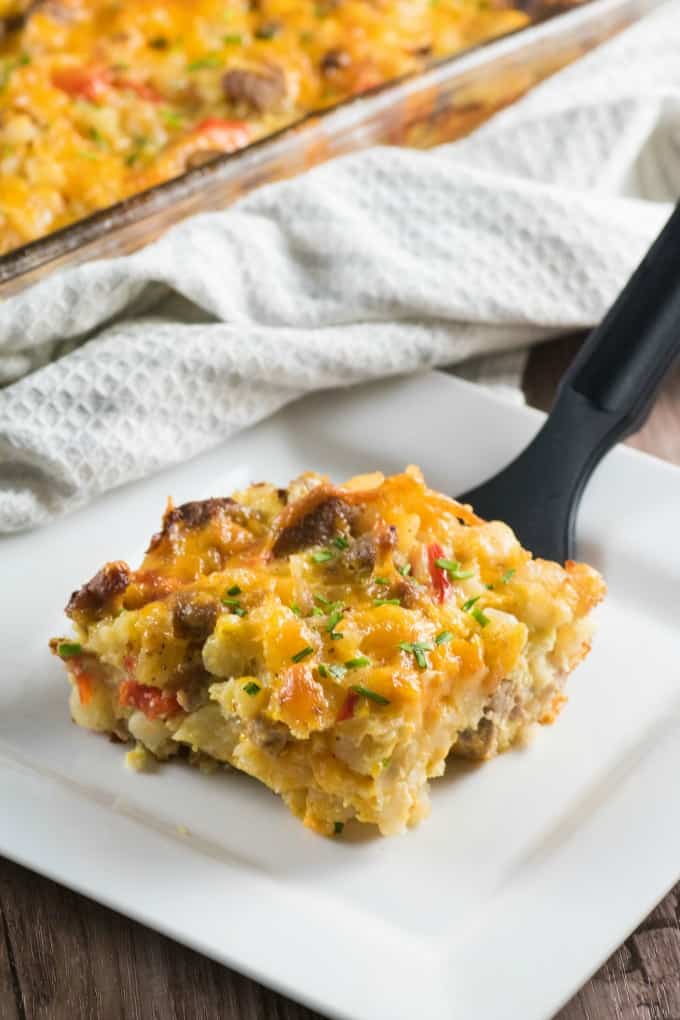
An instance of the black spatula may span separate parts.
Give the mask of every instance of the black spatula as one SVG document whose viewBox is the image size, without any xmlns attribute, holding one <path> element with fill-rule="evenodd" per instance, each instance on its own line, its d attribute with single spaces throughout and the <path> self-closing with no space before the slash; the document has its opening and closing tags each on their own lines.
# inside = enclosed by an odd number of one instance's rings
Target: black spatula
<svg viewBox="0 0 680 1020">
<path fill-rule="evenodd" d="M 563 562 L 573 556 L 575 519 L 584 487 L 598 462 L 618 440 L 638 430 L 649 413 L 662 380 L 680 351 L 680 204 L 600 325 L 590 334 L 560 384 L 552 411 L 533 441 L 509 466 L 480 486 L 458 497 L 461 502 L 470 503 L 483 518 L 505 520 L 513 529 L 522 543 L 535 555 Z"/>
</svg>

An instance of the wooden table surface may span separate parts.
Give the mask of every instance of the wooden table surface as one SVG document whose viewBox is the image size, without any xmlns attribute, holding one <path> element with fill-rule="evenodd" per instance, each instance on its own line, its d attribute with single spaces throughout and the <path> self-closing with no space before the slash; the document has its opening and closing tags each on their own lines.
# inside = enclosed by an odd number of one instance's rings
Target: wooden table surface
<svg viewBox="0 0 680 1020">
<path fill-rule="evenodd" d="M 0 858 L 0 1020 L 320 1020 L 317 1014 L 89 900 Z M 635 932 L 559 1014 L 559 1020 L 680 1020 L 680 882 Z M 668 382 L 646 426 L 630 444 L 680 465 L 680 365 Z M 532 353 L 523 384 L 529 402 L 547 408 L 556 383 L 578 344 L 571 340 L 546 345 Z"/>
</svg>

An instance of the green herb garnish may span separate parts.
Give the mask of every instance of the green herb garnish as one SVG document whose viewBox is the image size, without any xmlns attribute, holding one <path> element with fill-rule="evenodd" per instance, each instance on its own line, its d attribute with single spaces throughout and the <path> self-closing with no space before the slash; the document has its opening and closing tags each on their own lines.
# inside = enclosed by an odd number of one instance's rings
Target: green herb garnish
<svg viewBox="0 0 680 1020">
<path fill-rule="evenodd" d="M 438 634 L 435 638 L 435 644 L 438 645 L 444 644 L 450 642 L 454 637 L 453 633 L 449 631 L 444 630 Z"/>
<path fill-rule="evenodd" d="M 253 696 L 257 694 L 261 691 L 261 686 L 254 682 L 255 681 L 250 681 L 244 685 L 243 689 L 248 695 Z"/>
<path fill-rule="evenodd" d="M 314 600 L 318 605 L 329 608 L 332 608 L 334 604 L 333 602 L 318 594 L 314 594 Z"/>
<path fill-rule="evenodd" d="M 100 158 L 98 153 L 91 152 L 86 150 L 79 150 L 78 155 L 83 158 L 85 158 L 92 161 L 96 161 Z"/>
<path fill-rule="evenodd" d="M 227 45 L 240 45 L 242 42 L 242 35 L 234 33 L 232 34 L 227 34 L 222 37 L 223 43 Z"/>
<path fill-rule="evenodd" d="M 330 665 L 320 664 L 318 668 L 319 673 L 321 676 L 326 678 L 331 677 L 338 680 L 342 679 L 346 673 L 345 667 L 339 664 L 332 664 Z"/>
<path fill-rule="evenodd" d="M 266 40 L 273 38 L 280 32 L 280 25 L 274 21 L 260 26 L 255 32 L 256 38 Z"/>
<path fill-rule="evenodd" d="M 459 562 L 441 557 L 435 560 L 436 566 L 446 571 L 451 578 L 458 580 L 466 579 L 474 576 L 474 571 L 462 571 Z"/>
<path fill-rule="evenodd" d="M 340 608 L 332 611 L 330 615 L 325 630 L 332 635 L 336 626 L 342 619 L 344 609 Z"/>
<path fill-rule="evenodd" d="M 399 606 L 401 605 L 400 599 L 396 598 L 377 598 L 373 600 L 373 605 L 376 606 L 394 605 Z"/>
<path fill-rule="evenodd" d="M 291 657 L 293 662 L 298 663 L 302 661 L 310 655 L 314 654 L 314 649 L 310 646 L 305 646 Z"/>
<path fill-rule="evenodd" d="M 236 596 L 242 594 L 242 589 L 238 585 L 234 585 L 227 590 L 227 596 Z"/>
<path fill-rule="evenodd" d="M 231 609 L 232 613 L 240 617 L 247 615 L 247 610 L 243 607 L 238 599 L 225 596 L 221 600 L 223 605 Z"/>
<path fill-rule="evenodd" d="M 163 36 L 158 36 L 148 40 L 147 45 L 151 48 L 157 50 L 163 50 L 168 48 L 169 42 L 167 38 Z"/>
<path fill-rule="evenodd" d="M 363 668 L 371 665 L 370 659 L 364 656 L 360 656 L 355 658 L 348 660 L 344 664 L 347 669 L 352 669 Z"/>
<path fill-rule="evenodd" d="M 80 655 L 82 651 L 82 647 L 80 643 L 74 642 L 60 642 L 57 647 L 58 655 L 62 658 L 68 658 Z"/>
<path fill-rule="evenodd" d="M 383 577 L 374 577 L 374 583 L 383 586 L 389 586 L 391 582 L 387 578 Z"/>
<path fill-rule="evenodd" d="M 475 605 L 482 596 L 478 595 L 469 599 L 463 604 L 461 608 L 468 613 L 484 628 L 490 621 L 489 619 L 480 608 Z"/>
<path fill-rule="evenodd" d="M 347 549 L 349 546 L 349 541 L 343 536 L 338 536 L 333 539 L 333 543 L 338 549 L 343 550 Z"/>
<path fill-rule="evenodd" d="M 94 127 L 90 127 L 89 132 L 90 137 L 98 146 L 102 148 L 106 148 L 107 142 L 98 130 Z"/>
<path fill-rule="evenodd" d="M 221 61 L 219 57 L 215 55 L 209 55 L 190 62 L 187 66 L 187 70 L 190 72 L 205 69 L 221 67 Z"/>
<path fill-rule="evenodd" d="M 417 664 L 420 669 L 426 669 L 428 666 L 428 660 L 424 652 L 434 650 L 434 645 L 430 642 L 400 642 L 398 647 L 402 650 L 414 655 Z"/>
<path fill-rule="evenodd" d="M 344 823 L 340 821 L 335 821 L 334 824 L 333 831 L 335 835 L 342 834 L 344 827 Z"/>
<path fill-rule="evenodd" d="M 387 756 L 387 758 L 382 759 L 381 764 L 384 769 L 388 768 L 391 762 L 391 758 Z"/>
<path fill-rule="evenodd" d="M 407 563 L 397 568 L 398 572 L 404 577 L 408 576 L 411 572 L 411 563 Z"/>
<path fill-rule="evenodd" d="M 314 562 L 319 563 L 323 563 L 333 558 L 333 553 L 328 550 L 319 550 L 319 551 L 312 553 L 311 557 Z"/>
<path fill-rule="evenodd" d="M 301 608 L 296 604 L 294 602 L 290 607 L 291 611 L 297 616 L 300 617 L 302 614 Z"/>
<path fill-rule="evenodd" d="M 509 582 L 516 572 L 516 568 L 510 568 L 505 571 L 501 578 L 501 583 L 506 584 Z"/>
<path fill-rule="evenodd" d="M 183 117 L 175 111 L 168 109 L 160 111 L 166 126 L 178 128 L 182 126 L 184 121 Z"/>
<path fill-rule="evenodd" d="M 360 685 L 353 685 L 349 689 L 357 694 L 366 698 L 380 705 L 386 705 L 390 704 L 389 699 L 367 687 Z"/>
</svg>

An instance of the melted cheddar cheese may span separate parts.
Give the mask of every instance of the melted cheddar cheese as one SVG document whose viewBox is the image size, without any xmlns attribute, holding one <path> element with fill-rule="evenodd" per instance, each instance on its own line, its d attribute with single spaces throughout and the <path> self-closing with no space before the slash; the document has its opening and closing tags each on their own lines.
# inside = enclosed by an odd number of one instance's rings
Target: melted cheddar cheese
<svg viewBox="0 0 680 1020">
<path fill-rule="evenodd" d="M 283 491 L 263 483 L 226 498 L 170 506 L 140 568 L 133 572 L 124 561 L 109 563 L 71 598 L 67 610 L 77 629 L 73 639 L 53 639 L 53 649 L 65 662 L 73 688 L 70 708 L 78 724 L 136 741 L 139 749 L 163 760 L 183 748 L 199 763 L 225 763 L 252 775 L 276 791 L 306 824 L 329 835 L 351 819 L 376 824 L 385 835 L 416 823 L 426 812 L 428 779 L 442 774 L 448 753 L 487 758 L 520 739 L 533 722 L 551 722 L 561 705 L 564 679 L 589 650 L 590 612 L 605 590 L 600 576 L 587 565 L 534 560 L 504 523 L 481 521 L 471 509 L 427 488 L 417 468 L 393 477 L 361 476 L 338 488 L 318 474 L 303 475 Z"/>
<path fill-rule="evenodd" d="M 307 112 L 320 109 L 423 66 L 425 62 L 524 25 L 528 17 L 519 10 L 503 9 L 503 0 L 319 0 L 194 0 L 42 0 L 20 3 L 0 0 L 0 28 L 4 24 L 4 38 L 0 38 L 0 252 L 4 252 L 177 175 L 221 152 L 230 152 L 297 120 Z"/>
</svg>

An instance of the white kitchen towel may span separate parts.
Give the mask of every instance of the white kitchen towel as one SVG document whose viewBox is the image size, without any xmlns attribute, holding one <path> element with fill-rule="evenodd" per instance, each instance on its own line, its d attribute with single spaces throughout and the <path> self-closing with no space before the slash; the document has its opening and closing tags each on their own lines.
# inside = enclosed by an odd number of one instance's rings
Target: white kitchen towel
<svg viewBox="0 0 680 1020">
<path fill-rule="evenodd" d="M 98 493 L 188 457 L 220 441 L 304 393 L 516 349 L 598 321 L 669 214 L 680 187 L 680 0 L 674 0 L 547 82 L 464 140 L 427 152 L 380 148 L 343 158 L 293 180 L 261 188 L 225 212 L 195 216 L 133 256 L 93 263 L 58 274 L 6 302 L 0 313 L 0 459 L 0 532 L 28 528 L 80 505 Z"/>
</svg>

